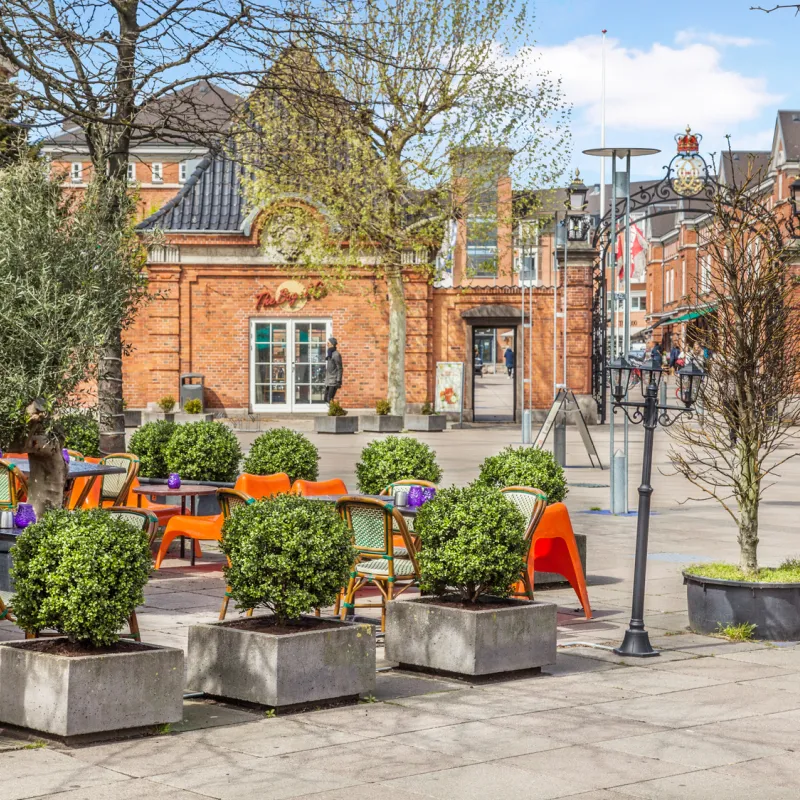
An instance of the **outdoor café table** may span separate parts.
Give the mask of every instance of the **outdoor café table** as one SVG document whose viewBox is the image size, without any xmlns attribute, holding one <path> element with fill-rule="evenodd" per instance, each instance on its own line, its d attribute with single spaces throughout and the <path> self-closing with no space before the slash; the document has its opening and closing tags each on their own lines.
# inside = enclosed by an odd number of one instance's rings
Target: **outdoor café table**
<svg viewBox="0 0 800 800">
<path fill-rule="evenodd" d="M 10 568 L 12 564 L 12 559 L 9 551 L 11 547 L 15 543 L 16 539 L 24 530 L 23 528 L 11 527 L 9 528 L 0 528 L 0 592 L 14 592 L 14 587 L 10 577 Z"/>
<path fill-rule="evenodd" d="M 67 479 L 64 494 L 64 506 L 68 507 L 74 480 L 80 478 L 90 478 L 82 494 L 81 501 L 88 496 L 95 481 L 99 476 L 126 473 L 125 468 L 100 464 L 70 460 L 68 467 Z M 28 459 L 12 458 L 8 460 L 17 466 L 24 475 L 29 475 L 30 469 Z"/>
<path fill-rule="evenodd" d="M 336 502 L 340 499 L 345 496 L 357 499 L 367 499 L 376 500 L 385 503 L 393 503 L 393 497 L 386 495 L 373 495 L 353 493 L 345 495 L 322 495 L 310 496 L 306 499 L 312 499 L 330 502 Z M 419 507 L 399 506 L 395 505 L 394 508 L 404 517 L 412 518 L 416 517 Z"/>
<path fill-rule="evenodd" d="M 198 484 L 183 484 L 179 487 L 174 489 L 164 484 L 150 484 L 148 485 L 141 485 L 133 489 L 133 492 L 139 496 L 137 504 L 141 508 L 141 496 L 145 495 L 155 500 L 159 498 L 181 497 L 181 514 L 186 515 L 187 497 L 191 498 L 190 513 L 194 517 L 196 510 L 196 497 L 216 494 L 217 487 Z M 180 557 L 185 558 L 185 537 L 180 537 Z M 193 542 L 192 546 L 191 565 L 195 566 L 195 548 Z"/>
</svg>

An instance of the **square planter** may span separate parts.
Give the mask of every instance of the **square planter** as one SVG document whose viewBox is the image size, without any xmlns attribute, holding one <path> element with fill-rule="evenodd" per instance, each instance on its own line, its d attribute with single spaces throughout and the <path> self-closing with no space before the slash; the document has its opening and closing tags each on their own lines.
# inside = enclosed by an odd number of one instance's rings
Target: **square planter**
<svg viewBox="0 0 800 800">
<path fill-rule="evenodd" d="M 372 415 L 365 415 L 361 417 L 361 428 L 364 431 L 391 433 L 399 433 L 403 428 L 403 417 L 398 415 L 380 415 L 374 414 Z"/>
<path fill-rule="evenodd" d="M 124 412 L 124 424 L 125 428 L 137 428 L 142 425 L 143 413 L 141 410 L 133 409 L 126 409 Z"/>
<path fill-rule="evenodd" d="M 184 412 L 178 412 L 173 415 L 174 422 L 181 424 L 189 424 L 199 422 L 214 421 L 214 413 L 201 413 L 191 414 Z"/>
<path fill-rule="evenodd" d="M 335 627 L 280 635 L 231 627 L 223 623 L 193 625 L 189 630 L 187 687 L 213 696 L 278 708 L 282 708 L 324 701 L 356 699 L 358 695 L 374 692 L 376 661 L 375 640 L 371 626 L 363 624 L 337 623 Z"/>
<path fill-rule="evenodd" d="M 181 721 L 183 714 L 183 653 L 181 649 L 147 645 L 136 651 L 71 657 L 36 651 L 30 648 L 45 640 L 38 640 L 0 644 L 0 722 L 63 737 L 69 737 L 153 726 Z"/>
<path fill-rule="evenodd" d="M 465 676 L 481 676 L 532 669 L 556 663 L 556 604 L 541 602 L 517 601 L 511 606 L 487 603 L 480 611 L 465 610 L 456 606 L 440 605 L 418 600 L 392 602 L 387 605 L 385 641 L 385 655 L 387 660 L 426 670 Z"/>
<path fill-rule="evenodd" d="M 406 414 L 405 419 L 405 426 L 408 431 L 416 431 L 433 432 L 444 431 L 446 427 L 446 416 L 443 414 L 432 414 L 428 415 L 418 414 Z"/>
<path fill-rule="evenodd" d="M 344 434 L 357 433 L 359 429 L 359 418 L 356 416 L 319 416 L 314 418 L 314 429 L 316 433 Z"/>
</svg>

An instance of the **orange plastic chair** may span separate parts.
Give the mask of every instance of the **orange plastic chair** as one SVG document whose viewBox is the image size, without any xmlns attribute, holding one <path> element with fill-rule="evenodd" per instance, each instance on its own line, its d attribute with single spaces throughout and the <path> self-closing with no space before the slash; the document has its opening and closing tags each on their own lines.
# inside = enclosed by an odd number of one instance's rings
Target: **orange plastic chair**
<svg viewBox="0 0 800 800">
<path fill-rule="evenodd" d="M 342 480 L 337 478 L 324 481 L 309 481 L 298 479 L 293 485 L 291 489 L 291 493 L 305 497 L 309 497 L 325 495 L 339 495 L 343 496 L 348 494 L 346 486 Z"/>
<path fill-rule="evenodd" d="M 198 541 L 203 540 L 219 541 L 222 537 L 222 528 L 225 517 L 224 512 L 217 515 L 204 517 L 185 515 L 179 515 L 174 517 L 167 523 L 155 561 L 155 569 L 159 569 L 162 562 L 167 553 L 172 542 L 175 538 L 184 537 L 191 539 L 194 549 L 195 556 L 200 555 Z M 229 489 L 220 489 L 216 492 L 221 502 L 230 502 L 227 497 L 232 494 L 236 501 L 248 503 L 255 501 L 243 492 Z"/>
<path fill-rule="evenodd" d="M 95 508 L 99 507 L 100 503 L 100 496 L 101 482 L 98 477 L 90 478 L 78 478 L 74 480 L 69 501 L 69 509 L 74 510 L 77 506 L 78 501 L 84 492 L 88 483 L 92 481 L 92 485 L 87 496 L 84 499 L 80 507 L 84 509 Z M 84 457 L 85 463 L 100 463 L 101 459 L 98 457 Z"/>
<path fill-rule="evenodd" d="M 137 476 L 132 482 L 126 503 L 127 506 L 145 509 L 155 514 L 158 519 L 159 526 L 164 526 L 172 518 L 181 514 L 181 506 L 176 504 L 172 505 L 168 504 L 161 504 L 150 501 L 146 495 L 135 493 L 133 490 L 141 486 Z"/>
<path fill-rule="evenodd" d="M 549 572 L 561 575 L 568 581 L 578 596 L 587 619 L 591 619 L 592 614 L 583 570 L 574 533 L 566 506 L 562 503 L 554 503 L 547 507 L 534 532 L 527 563 L 528 575 L 531 588 L 534 587 L 534 571 Z M 521 582 L 516 588 L 523 592 L 524 588 Z"/>
<path fill-rule="evenodd" d="M 242 473 L 237 478 L 234 489 L 244 493 L 257 500 L 274 496 L 278 494 L 290 493 L 291 489 L 291 481 L 288 475 L 284 473 L 278 473 L 270 475 L 258 475 L 246 473 Z"/>
</svg>

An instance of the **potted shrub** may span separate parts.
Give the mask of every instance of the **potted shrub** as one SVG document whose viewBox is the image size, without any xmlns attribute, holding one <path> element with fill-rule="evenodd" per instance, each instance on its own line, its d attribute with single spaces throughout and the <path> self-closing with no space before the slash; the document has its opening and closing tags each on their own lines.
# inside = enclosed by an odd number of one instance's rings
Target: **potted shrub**
<svg viewBox="0 0 800 800">
<path fill-rule="evenodd" d="M 158 406 L 165 415 L 172 413 L 176 404 L 176 401 L 174 397 L 170 395 L 166 395 L 160 399 L 157 403 Z"/>
<path fill-rule="evenodd" d="M 441 469 L 436 461 L 435 453 L 428 445 L 411 437 L 390 436 L 383 439 L 374 441 L 362 449 L 359 461 L 356 465 L 356 474 L 360 492 L 367 494 L 377 494 L 390 484 L 400 480 L 411 479 L 424 480 L 436 483 L 441 479 Z"/>
<path fill-rule="evenodd" d="M 60 509 L 50 512 L 20 535 L 13 550 L 14 610 L 18 625 L 31 633 L 53 628 L 64 636 L 2 643 L 0 649 L 0 722 L 66 737 L 172 723 L 182 720 L 183 690 L 183 651 L 119 639 L 119 633 L 143 599 L 143 588 L 148 580 L 151 558 L 147 534 L 100 510 L 68 512 Z"/>
<path fill-rule="evenodd" d="M 524 534 L 526 519 L 497 489 L 474 485 L 463 489 L 443 489 L 420 508 L 414 526 L 421 545 L 418 557 L 421 590 L 428 595 L 414 600 L 393 602 L 387 605 L 386 635 L 386 659 L 416 668 L 468 676 L 496 674 L 538 668 L 556 661 L 556 605 L 509 598 L 524 566 L 526 553 Z"/>
<path fill-rule="evenodd" d="M 238 474 L 242 453 L 238 439 L 233 431 L 223 423 L 211 421 L 200 422 L 177 426 L 167 443 L 164 451 L 167 473 L 178 473 L 183 480 L 196 481 L 231 482 L 235 480 Z"/>
<path fill-rule="evenodd" d="M 361 427 L 364 431 L 397 433 L 401 431 L 403 427 L 403 419 L 402 415 L 391 415 L 391 403 L 386 399 L 377 401 L 375 415 L 364 415 L 361 419 Z"/>
<path fill-rule="evenodd" d="M 349 417 L 347 412 L 335 399 L 329 403 L 329 407 L 327 416 L 318 416 L 314 418 L 315 432 L 320 433 L 330 433 L 335 434 L 358 433 L 358 417 Z"/>
<path fill-rule="evenodd" d="M 100 457 L 100 441 L 99 424 L 95 415 L 89 410 L 75 410 L 63 415 L 58 419 L 64 434 L 64 448 L 77 451 L 88 457 Z"/>
<path fill-rule="evenodd" d="M 797 377 L 800 372 L 800 317 L 797 310 L 796 242 L 782 215 L 763 205 L 761 196 L 752 190 L 768 177 L 760 172 L 714 196 L 711 219 L 698 244 L 707 255 L 711 273 L 710 287 L 697 301 L 710 310 L 702 341 L 692 348 L 690 360 L 706 371 L 700 399 L 703 411 L 703 426 L 684 422 L 669 429 L 675 442 L 670 454 L 673 465 L 704 497 L 719 503 L 733 523 L 729 533 L 739 544 L 739 564 L 702 564 L 689 566 L 684 572 L 690 628 L 703 634 L 734 626 L 753 626 L 753 636 L 759 639 L 800 640 L 800 570 L 796 561 L 772 569 L 759 562 L 758 544 L 764 536 L 759 524 L 760 502 L 785 461 L 793 455 L 800 410 L 797 400 Z M 705 359 L 701 345 L 707 346 L 713 357 Z"/>
<path fill-rule="evenodd" d="M 509 446 L 497 455 L 486 458 L 481 466 L 477 483 L 489 487 L 502 488 L 515 485 L 539 488 L 547 495 L 549 503 L 562 502 L 568 492 L 568 488 L 563 468 L 556 462 L 552 453 L 530 446 L 516 448 Z"/>
<path fill-rule="evenodd" d="M 419 414 L 405 414 L 405 425 L 406 429 L 413 431 L 436 432 L 445 430 L 446 426 L 446 415 L 436 413 L 430 401 L 426 401 L 423 405 Z"/>
<path fill-rule="evenodd" d="M 362 693 L 371 693 L 375 684 L 375 643 L 371 626 L 306 615 L 313 609 L 331 605 L 347 578 L 355 557 L 349 529 L 330 504 L 289 495 L 280 495 L 238 508 L 223 526 L 222 548 L 229 561 L 225 574 L 229 590 L 239 609 L 267 609 L 273 613 L 190 627 L 187 686 L 210 695 L 278 708 L 355 698 Z"/>
<path fill-rule="evenodd" d="M 166 460 L 166 448 L 169 441 L 176 429 L 175 423 L 167 420 L 160 420 L 144 424 L 133 433 L 129 442 L 128 450 L 139 457 L 140 463 L 139 477 L 156 478 L 167 478 L 169 471 Z"/>
<path fill-rule="evenodd" d="M 244 463 L 243 472 L 258 475 L 268 475 L 282 472 L 286 473 L 293 482 L 299 479 L 314 481 L 318 479 L 318 470 L 319 454 L 317 449 L 308 438 L 301 433 L 285 427 L 270 429 L 260 435 L 253 443 Z"/>
</svg>

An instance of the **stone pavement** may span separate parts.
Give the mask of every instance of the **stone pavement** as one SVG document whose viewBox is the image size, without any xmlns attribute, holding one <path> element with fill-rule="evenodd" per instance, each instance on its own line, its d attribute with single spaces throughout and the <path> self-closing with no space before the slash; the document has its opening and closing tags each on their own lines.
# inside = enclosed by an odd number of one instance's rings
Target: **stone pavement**
<svg viewBox="0 0 800 800">
<path fill-rule="evenodd" d="M 0 734 L 0 800 L 42 797 L 64 800 L 164 798 L 313 798 L 321 800 L 379 793 L 400 800 L 419 798 L 599 798 L 798 798 L 800 789 L 800 648 L 791 644 L 735 643 L 688 633 L 681 567 L 705 559 L 737 559 L 735 533 L 724 511 L 693 500 L 680 504 L 689 491 L 681 478 L 669 474 L 666 434 L 658 432 L 648 575 L 647 624 L 660 657 L 644 660 L 620 659 L 608 649 L 620 641 L 629 613 L 636 520 L 589 511 L 608 507 L 608 472 L 590 468 L 575 430 L 568 430 L 568 503 L 575 529 L 588 535 L 588 579 L 595 618 L 586 622 L 572 590 L 559 588 L 537 593 L 559 605 L 558 663 L 538 677 L 474 685 L 399 673 L 381 659 L 376 695 L 356 706 L 271 718 L 251 710 L 187 698 L 185 720 L 163 735 L 74 748 L 51 743 L 43 747 Z M 219 555 L 209 551 L 195 571 L 173 558 L 150 582 L 140 620 L 145 641 L 184 646 L 189 624 L 215 619 L 223 592 Z M 519 439 L 517 430 L 499 426 L 419 436 L 435 447 L 448 484 L 472 481 L 482 458 Z M 761 521 L 761 560 L 770 566 L 800 552 L 792 524 L 800 466 L 790 461 L 764 503 Z M 355 489 L 353 466 L 369 435 L 347 437 L 314 437 L 322 452 L 321 477 L 340 476 Z M 634 504 L 641 431 L 632 431 L 631 500 Z M 608 458 L 607 430 L 593 429 L 604 464 Z M 0 623 L 0 639 L 17 638 L 18 632 L 7 623 Z"/>
</svg>

